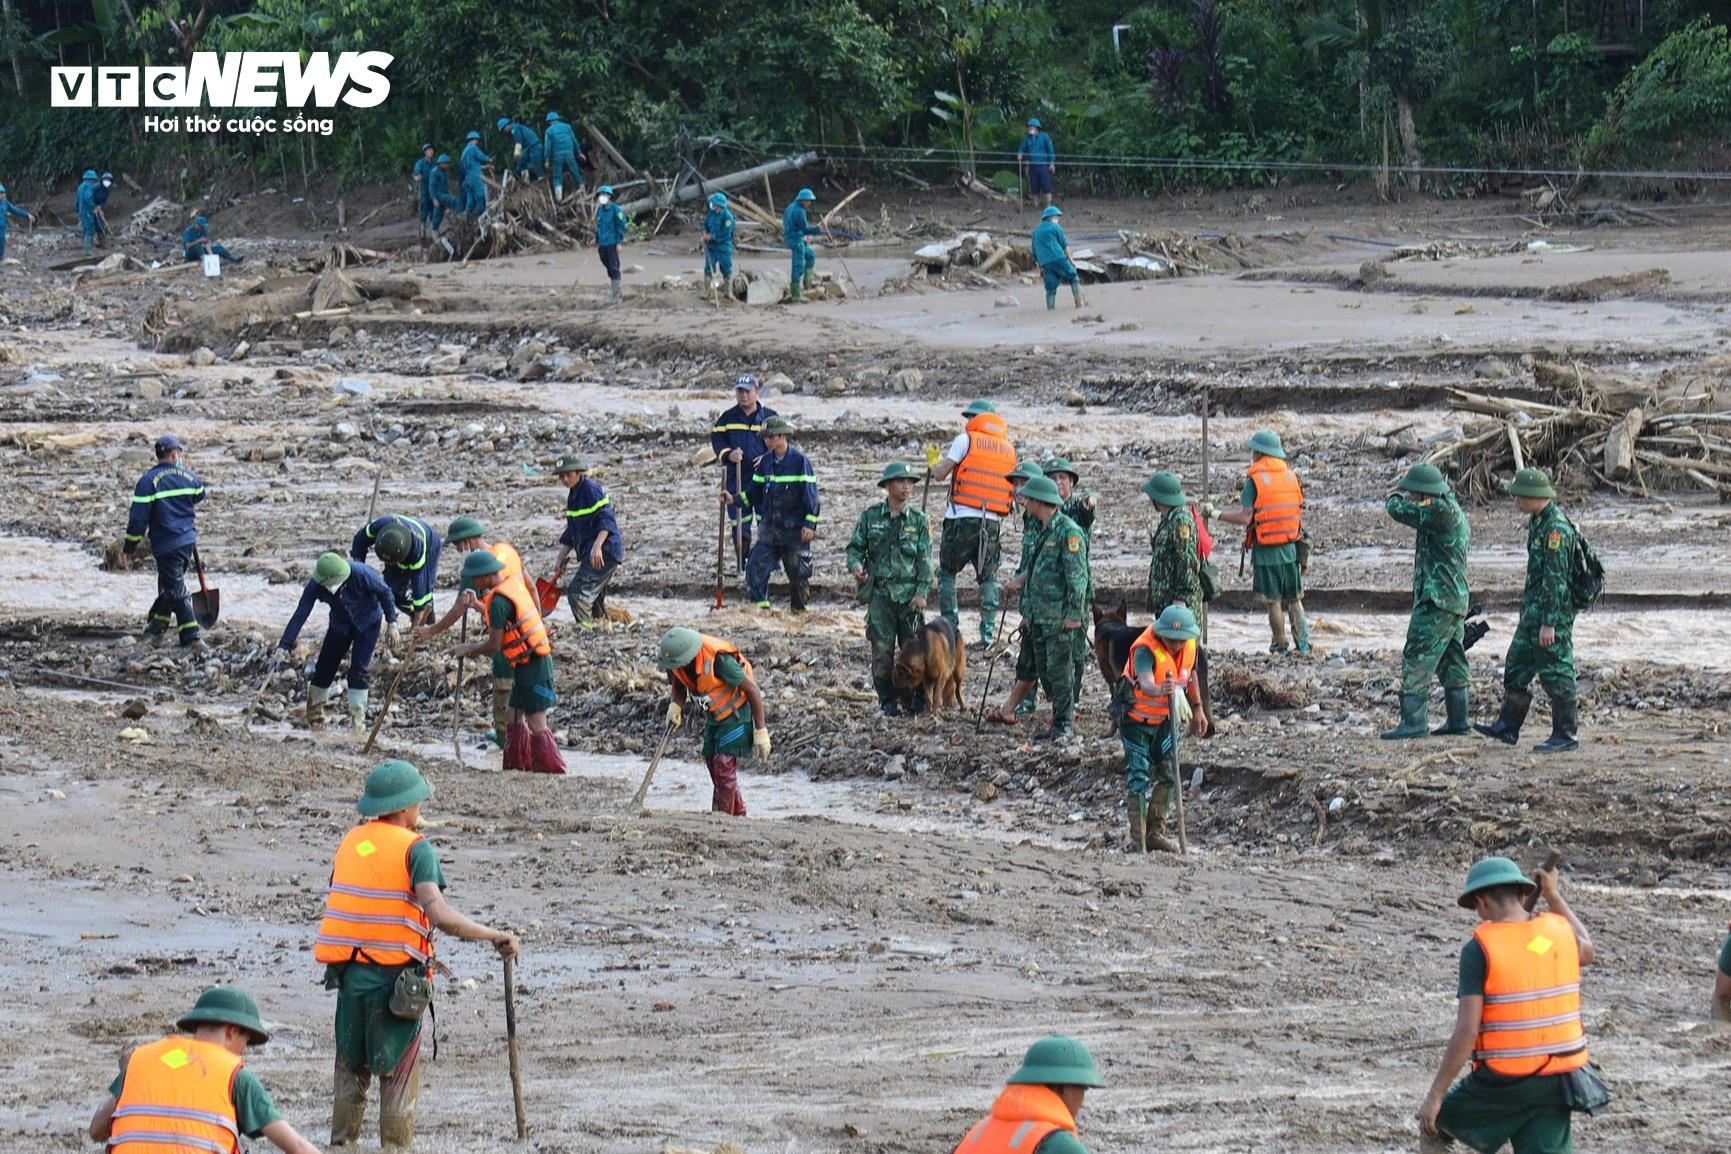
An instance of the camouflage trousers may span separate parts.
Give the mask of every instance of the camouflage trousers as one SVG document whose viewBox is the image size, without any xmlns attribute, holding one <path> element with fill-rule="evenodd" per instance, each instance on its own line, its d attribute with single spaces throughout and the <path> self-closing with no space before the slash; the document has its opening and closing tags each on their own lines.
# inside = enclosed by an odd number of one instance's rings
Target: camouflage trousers
<svg viewBox="0 0 1731 1154">
<path fill-rule="evenodd" d="M 1427 600 L 1415 605 L 1411 613 L 1402 659 L 1402 693 L 1413 696 L 1427 696 L 1434 677 L 1445 689 L 1464 688 L 1470 684 L 1470 670 L 1463 646 L 1465 617 L 1447 611 Z"/>
<path fill-rule="evenodd" d="M 1033 655 L 1036 680 L 1052 705 L 1054 724 L 1068 725 L 1072 721 L 1076 694 L 1077 651 L 1086 643 L 1085 629 L 1066 630 L 1060 625 L 1036 625 L 1030 622 L 1026 627 L 1027 646 Z"/>
<path fill-rule="evenodd" d="M 960 630 L 955 578 L 968 566 L 973 565 L 979 589 L 981 618 L 981 639 L 989 643 L 992 638 L 1001 601 L 1001 590 L 996 576 L 1000 561 L 1000 522 L 981 518 L 954 517 L 943 520 L 939 550 L 938 586 L 940 614 Z"/>
<path fill-rule="evenodd" d="M 866 610 L 866 632 L 872 653 L 872 676 L 874 683 L 888 683 L 893 669 L 897 648 L 901 641 L 911 638 L 922 624 L 923 614 L 905 602 L 898 602 L 883 594 L 874 592 Z"/>
<path fill-rule="evenodd" d="M 1523 613 L 1505 656 L 1504 690 L 1526 692 L 1534 679 L 1538 679 L 1550 697 L 1572 699 L 1577 696 L 1575 672 L 1572 649 L 1572 619 L 1555 627 L 1555 640 L 1550 647 L 1542 647 L 1539 642 L 1540 623 Z"/>
</svg>

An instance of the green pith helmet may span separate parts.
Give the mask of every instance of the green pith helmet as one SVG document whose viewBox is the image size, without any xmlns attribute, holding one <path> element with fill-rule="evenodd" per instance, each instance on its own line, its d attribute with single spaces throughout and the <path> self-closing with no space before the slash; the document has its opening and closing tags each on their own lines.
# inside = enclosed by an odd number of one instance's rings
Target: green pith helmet
<svg viewBox="0 0 1731 1154">
<path fill-rule="evenodd" d="M 461 515 L 454 519 L 447 528 L 446 541 L 454 542 L 487 537 L 486 526 L 477 518 L 469 515 Z"/>
<path fill-rule="evenodd" d="M 982 399 L 976 399 L 968 404 L 962 411 L 963 416 L 969 418 L 983 414 L 996 414 L 997 410 L 992 402 Z"/>
<path fill-rule="evenodd" d="M 1502 885 L 1517 885 L 1526 890 L 1537 890 L 1537 883 L 1523 873 L 1517 864 L 1507 857 L 1493 856 L 1478 861 L 1470 869 L 1463 889 L 1457 901 L 1462 908 L 1473 909 L 1476 894 L 1486 888 Z"/>
<path fill-rule="evenodd" d="M 588 465 L 582 460 L 571 454 L 567 454 L 560 457 L 553 467 L 552 472 L 556 475 L 568 473 L 585 474 L 589 471 Z"/>
<path fill-rule="evenodd" d="M 410 554 L 413 543 L 413 536 L 409 529 L 401 524 L 394 523 L 387 526 L 378 533 L 373 548 L 381 560 L 394 564 L 406 561 Z"/>
<path fill-rule="evenodd" d="M 1258 430 L 1249 438 L 1248 447 L 1255 452 L 1279 459 L 1285 459 L 1286 453 L 1279 436 L 1271 430 Z"/>
<path fill-rule="evenodd" d="M 1179 478 L 1171 471 L 1157 471 L 1139 490 L 1157 504 L 1170 507 L 1182 506 L 1188 503 Z"/>
<path fill-rule="evenodd" d="M 466 554 L 459 577 L 465 582 L 472 582 L 478 577 L 504 571 L 505 565 L 491 551 L 484 549 L 476 549 Z"/>
<path fill-rule="evenodd" d="M 1060 473 L 1069 475 L 1073 483 L 1079 483 L 1080 475 L 1067 458 L 1055 456 L 1048 459 L 1039 466 L 1047 477 L 1054 477 Z"/>
<path fill-rule="evenodd" d="M 778 435 L 787 436 L 795 432 L 793 424 L 787 419 L 778 415 L 769 418 L 763 423 L 760 432 L 763 437 Z"/>
<path fill-rule="evenodd" d="M 1018 463 L 1007 475 L 1008 479 L 1026 482 L 1046 475 L 1041 466 L 1032 460 L 1025 460 Z"/>
<path fill-rule="evenodd" d="M 1078 1086 L 1096 1088 L 1104 1086 L 1105 1082 L 1088 1048 L 1080 1041 L 1063 1036 L 1049 1036 L 1034 1043 L 1027 1051 L 1021 1066 L 1007 1081 L 1010 1085 L 1025 1084 L 1055 1086 Z"/>
<path fill-rule="evenodd" d="M 1169 605 L 1160 615 L 1152 627 L 1156 636 L 1171 640 L 1191 640 L 1200 637 L 1200 629 L 1194 615 L 1190 609 L 1182 605 Z"/>
<path fill-rule="evenodd" d="M 175 1029 L 190 1034 L 201 1024 L 220 1024 L 237 1026 L 248 1032 L 250 1046 L 261 1045 L 268 1041 L 270 1036 L 263 1026 L 255 1000 L 251 996 L 237 988 L 228 986 L 215 986 L 203 991 L 192 1009 L 178 1019 Z"/>
<path fill-rule="evenodd" d="M 1039 476 L 1024 483 L 1017 492 L 1025 499 L 1055 506 L 1062 505 L 1063 500 L 1054 481 L 1045 476 Z"/>
<path fill-rule="evenodd" d="M 1506 491 L 1513 496 L 1554 499 L 1556 494 L 1550 480 L 1544 471 L 1536 468 L 1526 468 L 1518 471 L 1511 483 L 1506 486 Z"/>
<path fill-rule="evenodd" d="M 1431 495 L 1443 495 L 1449 491 L 1447 482 L 1439 468 L 1434 465 L 1422 463 L 1410 468 L 1401 479 L 1399 486 L 1402 490 Z"/>
<path fill-rule="evenodd" d="M 351 572 L 351 563 L 336 552 L 325 552 L 316 560 L 313 577 L 315 581 L 329 591 L 334 592 L 347 580 Z"/>
<path fill-rule="evenodd" d="M 364 816 L 375 817 L 397 813 L 433 796 L 434 790 L 416 767 L 407 761 L 394 760 L 381 763 L 368 774 L 363 795 L 356 803 L 356 810 Z"/>
<path fill-rule="evenodd" d="M 680 627 L 672 627 L 665 632 L 660 640 L 656 662 L 660 669 L 669 670 L 680 668 L 693 660 L 702 649 L 702 637 L 696 630 Z"/>
<path fill-rule="evenodd" d="M 919 480 L 919 475 L 914 472 L 906 462 L 894 461 L 885 467 L 878 483 L 879 487 L 885 487 L 891 481 L 903 479 L 913 481 Z"/>
</svg>

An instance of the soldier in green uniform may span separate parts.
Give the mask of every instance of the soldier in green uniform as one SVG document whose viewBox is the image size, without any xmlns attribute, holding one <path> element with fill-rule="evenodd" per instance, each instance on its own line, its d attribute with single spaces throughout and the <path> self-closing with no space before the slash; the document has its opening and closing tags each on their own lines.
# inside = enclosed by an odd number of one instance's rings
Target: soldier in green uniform
<svg viewBox="0 0 1731 1154">
<path fill-rule="evenodd" d="M 1519 621 L 1505 658 L 1504 696 L 1499 716 L 1491 725 L 1474 725 L 1479 732 L 1515 746 L 1532 701 L 1531 684 L 1536 676 L 1551 700 L 1553 725 L 1551 737 L 1535 748 L 1542 753 L 1577 749 L 1578 701 L 1572 651 L 1572 627 L 1576 610 L 1570 586 L 1570 564 L 1576 548 L 1577 530 L 1555 503 L 1555 491 L 1542 469 L 1521 469 L 1506 490 L 1516 498 L 1519 510 L 1528 515 L 1527 568 Z"/>
<path fill-rule="evenodd" d="M 1012 727 L 1037 708 L 1037 690 L 1035 660 L 1026 629 L 1017 630 L 1019 640 L 1014 683 L 1007 701 L 987 715 L 986 721 Z M 1018 494 L 1015 499 L 1022 512 L 1021 556 L 1018 563 L 1017 576 L 1024 576 L 1041 528 L 1039 522 L 1028 512 L 1025 500 Z M 1045 475 L 1040 465 L 1029 460 L 1020 462 L 1008 475 L 1008 479 L 1018 487 L 1030 480 Z"/>
<path fill-rule="evenodd" d="M 1041 470 L 1056 483 L 1063 501 L 1062 511 L 1081 529 L 1091 557 L 1091 534 L 1095 519 L 1095 498 L 1091 493 L 1079 488 L 1079 474 L 1066 457 L 1054 456 L 1042 462 Z M 1088 655 L 1085 637 L 1083 644 L 1078 645 L 1075 678 L 1076 701 L 1079 707 Z M 1084 621 L 1094 598 L 1091 571 L 1084 601 Z"/>
<path fill-rule="evenodd" d="M 1160 519 L 1150 538 L 1151 556 L 1148 579 L 1148 603 L 1151 616 L 1157 618 L 1169 605 L 1183 605 L 1199 622 L 1203 612 L 1200 546 L 1195 520 L 1179 477 L 1168 471 L 1159 471 L 1140 487 L 1159 513 Z M 1206 650 L 1198 646 L 1196 676 L 1201 698 L 1201 712 L 1212 727 L 1211 701 L 1208 688 L 1208 664 Z"/>
<path fill-rule="evenodd" d="M 1175 753 L 1179 727 L 1187 723 L 1192 736 L 1205 737 L 1210 726 L 1201 708 L 1200 685 L 1182 656 L 1190 643 L 1200 638 L 1200 628 L 1192 612 L 1183 605 L 1168 605 L 1144 635 L 1153 634 L 1153 648 L 1137 643 L 1132 648 L 1128 665 L 1125 690 L 1130 707 L 1120 722 L 1119 735 L 1125 762 L 1130 848 L 1137 851 L 1175 852 L 1180 848 L 1165 836 L 1167 818 L 1180 784 L 1176 776 Z M 1183 680 L 1182 696 L 1193 708 L 1188 720 L 1171 715 L 1161 691 L 1168 680 Z"/>
<path fill-rule="evenodd" d="M 1303 568 L 1299 562 L 1303 492 L 1287 462 L 1280 436 L 1269 430 L 1258 430 L 1248 440 L 1253 460 L 1240 493 L 1240 509 L 1220 513 L 1221 520 L 1246 527 L 1251 553 L 1254 593 L 1266 605 L 1272 636 L 1270 652 L 1280 654 L 1288 651 L 1286 621 L 1290 617 L 1293 646 L 1299 654 L 1311 653 L 1307 621 L 1303 607 Z"/>
<path fill-rule="evenodd" d="M 1033 545 L 1024 548 L 1029 557 L 1025 573 L 1019 573 L 1006 588 L 1023 591 L 1019 605 L 1034 657 L 1036 677 L 1053 705 L 1053 724 L 1035 736 L 1040 741 L 1063 739 L 1071 735 L 1074 705 L 1076 650 L 1085 643 L 1084 615 L 1089 566 L 1086 540 L 1080 528 L 1060 510 L 1062 500 L 1057 486 L 1050 478 L 1040 477 L 1024 483 L 1018 491 L 1030 513 L 1041 526 Z"/>
<path fill-rule="evenodd" d="M 1421 463 L 1406 471 L 1397 490 L 1387 497 L 1385 508 L 1390 518 L 1417 531 L 1413 578 L 1413 603 L 1402 661 L 1401 721 L 1397 727 L 1380 735 L 1387 741 L 1427 736 L 1430 683 L 1434 677 L 1440 680 L 1445 691 L 1446 722 L 1434 735 L 1467 734 L 1469 667 L 1464 648 L 1464 624 L 1469 602 L 1466 571 L 1470 534 L 1467 518 L 1438 467 Z"/>
<path fill-rule="evenodd" d="M 885 500 L 864 510 L 859 516 L 846 552 L 847 565 L 859 588 L 857 596 L 866 603 L 866 630 L 872 653 L 872 680 L 883 714 L 891 716 L 912 708 L 917 693 L 899 694 L 891 679 L 898 643 L 913 636 L 922 623 L 927 593 L 934 581 L 929 524 L 924 512 L 910 504 L 917 476 L 905 462 L 894 461 L 884 469 L 878 485 L 886 491 Z"/>
</svg>

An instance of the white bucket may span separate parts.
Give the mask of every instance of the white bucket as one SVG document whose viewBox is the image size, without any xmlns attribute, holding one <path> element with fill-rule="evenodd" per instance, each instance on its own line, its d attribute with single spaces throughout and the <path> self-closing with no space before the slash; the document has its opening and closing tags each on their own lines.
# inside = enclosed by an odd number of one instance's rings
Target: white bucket
<svg viewBox="0 0 1731 1154">
<path fill-rule="evenodd" d="M 208 278 L 221 277 L 221 257 L 214 254 L 204 254 L 202 258 L 203 275 Z"/>
</svg>

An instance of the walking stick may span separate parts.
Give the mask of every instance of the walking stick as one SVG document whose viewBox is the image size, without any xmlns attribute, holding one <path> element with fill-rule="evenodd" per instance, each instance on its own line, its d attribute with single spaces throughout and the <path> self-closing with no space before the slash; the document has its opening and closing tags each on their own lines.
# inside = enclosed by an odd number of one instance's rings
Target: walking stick
<svg viewBox="0 0 1731 1154">
<path fill-rule="evenodd" d="M 243 724 L 243 730 L 249 733 L 253 717 L 264 695 L 280 666 L 282 652 L 280 648 L 273 657 L 264 679 L 247 709 Z"/>
<path fill-rule="evenodd" d="M 1209 389 L 1204 385 L 1201 397 L 1201 462 L 1203 499 L 1211 502 L 1210 473 L 1209 415 Z M 1206 645 L 1208 637 L 1208 604 L 1204 601 L 1201 607 L 1202 611 L 1200 622 L 1202 644 Z"/>
<path fill-rule="evenodd" d="M 416 645 L 416 639 L 413 632 L 411 618 L 411 629 L 409 641 L 406 647 L 403 660 L 394 674 L 363 749 L 363 755 L 371 753 L 403 676 L 412 663 Z"/>
<path fill-rule="evenodd" d="M 383 468 L 382 464 L 375 466 L 375 479 L 373 484 L 367 512 L 367 523 L 370 524 L 375 518 L 380 485 L 382 480 Z"/>
<path fill-rule="evenodd" d="M 932 481 L 932 473 L 938 463 L 940 456 L 937 446 L 928 444 L 923 451 L 927 465 L 927 470 L 924 482 L 921 511 L 923 515 L 927 512 Z"/>
<path fill-rule="evenodd" d="M 513 959 L 506 957 L 504 961 L 504 981 L 509 1069 L 512 1086 L 517 1138 L 521 1141 L 527 1139 L 528 1135 L 521 1080 L 519 1051 L 516 1034 L 516 1018 Z"/>
<path fill-rule="evenodd" d="M 739 517 L 734 518 L 734 538 L 736 558 L 736 576 L 743 572 L 745 548 L 744 546 L 743 521 L 744 510 L 741 508 Z M 743 491 L 743 464 L 740 460 L 733 462 L 735 501 Z"/>
<path fill-rule="evenodd" d="M 727 506 L 721 504 L 718 509 L 718 534 L 716 550 L 714 603 L 710 612 L 721 610 L 724 605 L 724 555 L 727 536 Z"/>
<path fill-rule="evenodd" d="M 460 768 L 463 764 L 459 732 L 460 728 L 460 696 L 463 683 L 464 666 L 466 654 L 459 653 L 456 678 L 452 695 L 452 737 L 454 754 Z M 466 645 L 468 618 L 465 608 L 461 625 L 461 641 Z"/>
<path fill-rule="evenodd" d="M 993 655 L 988 665 L 988 674 L 982 692 L 980 704 L 976 711 L 975 734 L 981 733 L 986 702 L 989 696 L 989 690 L 998 660 L 1008 651 L 1007 638 L 1000 646 L 999 651 Z M 994 632 L 994 637 L 1001 637 L 1003 622 L 1007 613 L 1008 607 L 1007 602 L 1001 608 L 996 630 Z M 958 636 L 957 643 L 961 644 Z"/>
<path fill-rule="evenodd" d="M 1180 854 L 1188 853 L 1184 791 L 1184 785 L 1180 772 L 1178 702 L 1181 691 L 1177 682 L 1173 681 L 1169 686 L 1169 723 L 1172 727 L 1173 743 L 1172 755 L 1173 793 L 1176 799 L 1176 813 Z"/>
<path fill-rule="evenodd" d="M 669 722 L 652 760 L 632 800 L 631 809 L 636 812 L 642 808 L 654 774 L 665 752 L 675 727 Z"/>
</svg>

